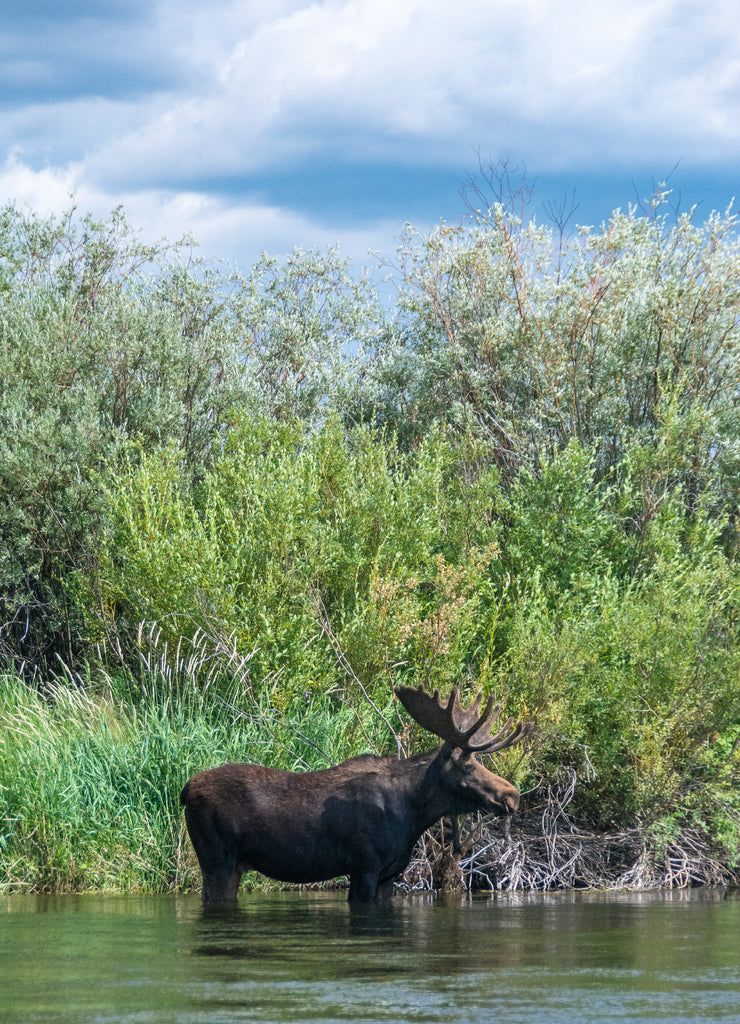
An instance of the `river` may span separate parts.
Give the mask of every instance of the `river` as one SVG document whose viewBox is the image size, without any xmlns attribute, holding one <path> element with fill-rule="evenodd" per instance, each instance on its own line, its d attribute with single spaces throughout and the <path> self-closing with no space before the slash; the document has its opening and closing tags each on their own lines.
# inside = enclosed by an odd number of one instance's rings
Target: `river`
<svg viewBox="0 0 740 1024">
<path fill-rule="evenodd" d="M 0 1020 L 5 1024 L 228 1024 L 387 1022 L 486 1024 L 576 1024 L 580 1022 L 647 1022 L 740 1021 L 740 895 L 712 889 L 688 892 L 474 897 L 456 898 L 397 894 L 390 905 L 350 907 L 341 893 L 288 893 L 243 895 L 236 909 L 203 911 L 197 896 L 0 896 Z"/>
</svg>

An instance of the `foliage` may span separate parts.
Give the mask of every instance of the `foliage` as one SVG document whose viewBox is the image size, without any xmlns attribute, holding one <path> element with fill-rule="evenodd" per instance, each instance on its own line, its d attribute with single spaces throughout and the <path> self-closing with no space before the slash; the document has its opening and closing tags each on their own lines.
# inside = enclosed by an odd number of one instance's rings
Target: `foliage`
<svg viewBox="0 0 740 1024">
<path fill-rule="evenodd" d="M 330 408 L 345 410 L 348 417 L 361 403 L 361 382 L 365 362 L 383 336 L 385 318 L 367 271 L 358 278 L 351 277 L 349 261 L 333 249 L 324 254 L 296 249 L 283 262 L 264 254 L 246 278 L 232 276 L 233 305 L 238 326 L 238 351 L 259 398 L 259 408 L 263 415 L 276 420 L 297 420 L 315 425 Z"/>
<path fill-rule="evenodd" d="M 713 214 L 704 225 L 697 225 L 691 212 L 670 223 L 666 190 L 657 194 L 648 214 L 616 211 L 600 231 L 585 227 L 570 242 L 532 221 L 525 223 L 501 202 L 457 227 L 444 224 L 421 239 L 410 229 L 402 239 L 397 262 L 402 284 L 400 310 L 403 329 L 395 346 L 399 365 L 407 368 L 396 400 L 418 426 L 440 417 L 466 430 L 473 428 L 494 441 L 497 462 L 509 472 L 574 438 L 596 448 L 603 467 L 617 465 L 627 442 L 636 436 L 652 438 L 656 421 L 670 405 L 679 434 L 692 443 L 675 471 L 696 477 L 697 486 L 723 475 L 723 487 L 735 495 L 738 481 L 736 396 L 740 370 L 735 340 L 740 296 L 738 269 L 740 259 L 735 216 Z"/>
<path fill-rule="evenodd" d="M 113 472 L 122 442 L 134 441 L 142 453 L 169 446 L 178 452 L 189 480 L 194 482 L 211 462 L 222 433 L 239 411 L 264 409 L 274 416 L 315 416 L 326 404 L 329 384 L 339 396 L 353 391 L 340 372 L 338 352 L 349 336 L 358 337 L 371 315 L 368 286 L 348 282 L 345 263 L 334 255 L 294 252 L 282 268 L 266 257 L 248 278 L 218 271 L 195 260 L 189 242 L 143 244 L 118 209 L 105 222 L 75 215 L 44 219 L 10 205 L 0 210 L 0 521 L 0 653 L 24 672 L 48 672 L 86 655 L 76 598 L 64 588 L 71 575 L 90 576 L 90 560 L 101 524 L 99 473 L 103 467 Z"/>
<path fill-rule="evenodd" d="M 180 875 L 177 788 L 192 767 L 238 756 L 301 767 L 367 750 L 415 749 L 429 739 L 404 725 L 391 696 L 394 682 L 495 693 L 509 713 L 537 719 L 536 742 L 503 754 L 496 766 L 525 788 L 554 785 L 561 770 L 578 779 L 568 811 L 594 827 L 644 828 L 653 839 L 700 832 L 729 864 L 740 856 L 740 642 L 736 520 L 740 474 L 737 399 L 738 246 L 733 216 L 668 218 L 663 192 L 646 213 L 617 211 L 601 229 L 583 228 L 571 240 L 514 215 L 499 200 L 467 224 L 403 236 L 395 269 L 399 290 L 396 308 L 382 308 L 367 274 L 355 279 L 339 253 L 292 252 L 282 263 L 266 256 L 245 276 L 197 264 L 187 246 L 143 246 L 118 210 L 104 223 L 74 216 L 46 221 L 8 206 L 0 212 L 0 571 L 0 654 L 14 669 L 2 682 L 1 832 L 14 878 L 33 877 L 38 885 L 109 885 L 106 858 L 122 884 L 164 886 Z"/>
<path fill-rule="evenodd" d="M 53 669 L 59 656 L 72 661 L 79 653 L 78 616 L 62 585 L 69 571 L 88 568 L 90 550 L 100 523 L 96 472 L 104 465 L 112 465 L 122 438 L 136 436 L 144 447 L 174 440 L 194 470 L 207 456 L 213 432 L 233 399 L 235 381 L 227 366 L 224 332 L 215 312 L 207 320 L 208 290 L 179 260 L 183 246 L 141 244 L 119 210 L 106 223 L 73 216 L 45 221 L 7 206 L 0 214 L 0 374 L 4 382 L 0 403 L 0 524 L 3 554 L 0 570 L 0 650 L 20 667 Z M 199 309 L 200 322 L 195 324 L 188 307 Z M 220 387 L 219 375 L 230 382 Z"/>
<path fill-rule="evenodd" d="M 444 684 L 461 668 L 463 637 L 485 590 L 483 575 L 496 551 L 485 479 L 469 489 L 460 478 L 462 450 L 436 431 L 412 453 L 403 453 L 383 434 L 361 426 L 346 438 L 336 417 L 308 435 L 299 426 L 248 419 L 225 436 L 222 454 L 194 492 L 187 487 L 180 464 L 172 451 L 136 458 L 108 484 L 110 533 L 101 552 L 100 581 L 103 610 L 96 627 L 112 638 L 108 649 L 122 649 L 141 621 L 156 621 L 172 645 L 198 628 L 211 632 L 213 622 L 250 661 L 245 697 L 270 689 L 283 703 L 298 693 L 348 682 L 338 677 L 335 653 L 318 626 L 317 607 L 327 613 L 341 645 L 365 688 L 388 687 L 391 665 L 423 681 L 432 674 Z M 441 653 L 445 663 L 433 669 Z"/>
</svg>

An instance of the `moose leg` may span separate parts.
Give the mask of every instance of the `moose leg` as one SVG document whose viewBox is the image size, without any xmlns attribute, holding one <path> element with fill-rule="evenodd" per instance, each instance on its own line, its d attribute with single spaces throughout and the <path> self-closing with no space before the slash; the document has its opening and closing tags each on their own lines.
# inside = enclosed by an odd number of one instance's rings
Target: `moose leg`
<svg viewBox="0 0 740 1024">
<path fill-rule="evenodd" d="M 212 869 L 202 866 L 203 884 L 202 898 L 204 903 L 219 902 L 232 902 L 236 901 L 242 873 L 235 863 L 231 865 L 221 865 L 217 868 Z"/>
<path fill-rule="evenodd" d="M 350 884 L 348 897 L 349 901 L 366 902 L 374 900 L 378 894 L 379 880 L 377 871 L 368 871 L 355 873 L 350 876 Z"/>
<path fill-rule="evenodd" d="M 376 898 L 380 901 L 388 902 L 392 898 L 394 887 L 394 878 L 392 878 L 379 881 L 377 889 Z"/>
<path fill-rule="evenodd" d="M 203 880 L 202 898 L 204 903 L 211 902 L 236 901 L 243 868 L 238 862 L 237 852 L 233 842 L 224 839 L 215 816 L 194 811 L 186 802 L 185 813 L 187 829 L 200 866 Z"/>
<path fill-rule="evenodd" d="M 230 851 L 219 841 L 214 841 L 212 836 L 204 837 L 196 827 L 190 827 L 189 830 L 202 874 L 203 883 L 202 896 L 203 902 L 223 902 L 236 900 L 243 869 L 238 865 L 236 853 Z"/>
</svg>

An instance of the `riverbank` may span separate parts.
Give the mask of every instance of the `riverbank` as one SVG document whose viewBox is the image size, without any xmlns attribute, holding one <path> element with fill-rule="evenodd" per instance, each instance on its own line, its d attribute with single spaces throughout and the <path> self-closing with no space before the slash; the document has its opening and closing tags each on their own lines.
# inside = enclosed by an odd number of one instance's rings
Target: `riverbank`
<svg viewBox="0 0 740 1024">
<path fill-rule="evenodd" d="M 735 217 L 674 218 L 662 191 L 648 213 L 617 211 L 607 224 L 563 238 L 497 210 L 451 229 L 406 233 L 392 262 L 397 289 L 388 304 L 334 252 L 263 258 L 246 276 L 200 265 L 179 246 L 144 247 L 119 210 L 104 222 L 72 213 L 59 221 L 5 206 L 0 222 L 3 269 L 0 424 L 0 660 L 0 703 L 0 884 L 48 889 L 131 888 L 158 891 L 194 884 L 177 796 L 184 780 L 200 767 L 244 759 L 299 771 L 322 767 L 362 752 L 413 754 L 431 745 L 392 699 L 396 684 L 495 697 L 506 717 L 536 722 L 528 742 L 496 754 L 492 767 L 533 799 L 531 832 L 502 852 L 495 885 L 583 884 L 607 871 L 645 885 L 655 878 L 688 884 L 740 863 L 740 357 L 740 254 Z M 570 793 L 566 820 L 539 807 L 548 793 Z M 473 876 L 492 875 L 477 851 Z"/>
<path fill-rule="evenodd" d="M 636 891 L 740 886 L 740 871 L 723 850 L 712 844 L 705 830 L 699 827 L 677 828 L 670 833 L 655 825 L 596 831 L 568 810 L 579 781 L 571 770 L 554 785 L 544 784 L 524 799 L 521 811 L 509 822 L 473 818 L 464 820 L 461 830 L 461 856 L 454 857 L 442 827 L 425 835 L 401 883 L 411 888 L 470 891 L 548 892 L 565 890 Z"/>
<path fill-rule="evenodd" d="M 42 696 L 14 676 L 5 676 L 0 691 L 0 892 L 188 892 L 200 888 L 200 873 L 184 825 L 178 794 L 187 778 L 197 770 L 219 762 L 251 760 L 305 771 L 384 743 L 382 718 L 317 701 L 291 716 L 272 708 L 246 715 L 182 690 L 175 702 L 143 695 L 137 704 L 122 702 L 113 691 L 93 693 L 78 682 L 59 683 Z M 596 831 L 579 810 L 580 788 L 589 785 L 573 768 L 563 770 L 524 792 L 521 813 L 506 825 L 495 819 L 462 818 L 460 857 L 452 857 L 445 822 L 424 836 L 401 883 L 410 889 L 484 889 L 504 891 L 546 891 L 563 888 L 648 888 L 739 884 L 740 875 L 728 849 L 723 849 L 699 822 L 669 830 L 664 821 Z M 254 875 L 245 879 L 248 887 L 275 889 L 278 884 Z"/>
</svg>

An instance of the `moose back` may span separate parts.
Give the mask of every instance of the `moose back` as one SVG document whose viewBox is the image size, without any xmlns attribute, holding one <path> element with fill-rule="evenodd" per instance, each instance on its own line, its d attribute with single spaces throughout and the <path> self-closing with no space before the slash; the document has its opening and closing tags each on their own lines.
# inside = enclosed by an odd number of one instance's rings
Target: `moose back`
<svg viewBox="0 0 740 1024">
<path fill-rule="evenodd" d="M 461 707 L 457 686 L 443 703 L 436 690 L 432 697 L 421 688 L 396 687 L 395 694 L 418 723 L 444 741 L 440 748 L 404 759 L 362 755 L 325 770 L 299 773 L 249 764 L 229 764 L 198 773 L 187 782 L 181 794 L 188 831 L 202 871 L 204 902 L 235 901 L 242 874 L 252 869 L 284 882 L 309 883 L 349 875 L 349 899 L 367 901 L 390 895 L 394 878 L 408 866 L 417 838 L 441 817 L 481 810 L 504 816 L 517 810 L 520 796 L 514 785 L 484 768 L 474 755 L 500 750 L 523 739 L 530 727 L 510 719 L 494 737 L 489 729 L 501 710 L 490 697 L 481 713 L 481 693 L 468 709 Z"/>
</svg>

